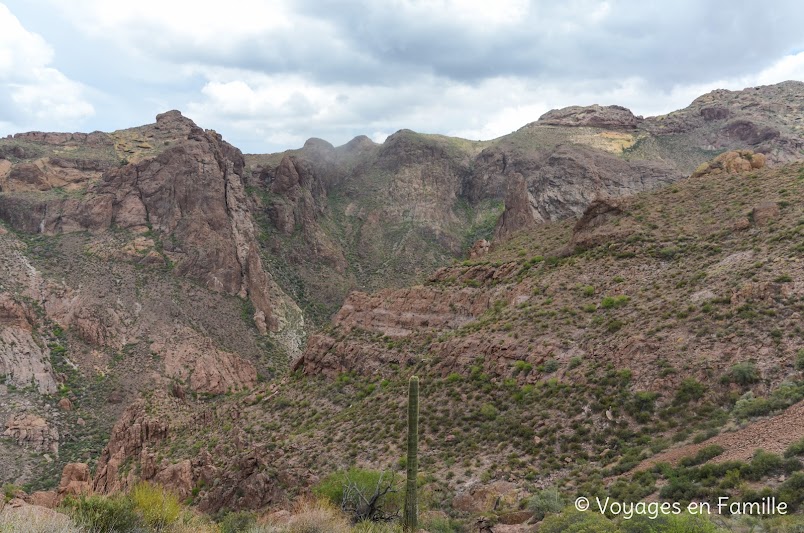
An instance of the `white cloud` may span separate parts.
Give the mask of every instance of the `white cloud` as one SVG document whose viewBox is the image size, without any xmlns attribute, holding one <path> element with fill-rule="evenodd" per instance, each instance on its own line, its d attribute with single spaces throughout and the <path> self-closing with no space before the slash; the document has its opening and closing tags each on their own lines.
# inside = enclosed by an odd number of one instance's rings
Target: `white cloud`
<svg viewBox="0 0 804 533">
<path fill-rule="evenodd" d="M 696 97 L 715 88 L 740 89 L 747 86 L 804 78 L 804 55 L 783 55 L 804 45 L 797 23 L 803 8 L 793 0 L 780 1 L 773 11 L 753 3 L 726 16 L 716 4 L 684 0 L 657 16 L 656 7 L 637 0 L 569 0 L 562 2 L 523 0 L 390 0 L 386 2 L 299 0 L 228 0 L 225 6 L 206 0 L 143 0 L 133 3 L 92 0 L 4 0 L 9 3 L 36 2 L 58 14 L 54 32 L 72 32 L 80 38 L 59 41 L 59 47 L 79 41 L 107 59 L 105 95 L 123 105 L 106 105 L 109 114 L 151 120 L 155 112 L 178 107 L 202 126 L 214 128 L 245 151 L 272 151 L 298 146 L 313 135 L 340 144 L 361 133 L 379 141 L 400 128 L 480 139 L 494 138 L 519 128 L 550 109 L 569 105 L 620 104 L 648 117 L 685 107 Z M 28 73 L 27 90 L 16 89 L 13 107 L 23 116 L 43 117 L 51 107 L 61 116 L 84 116 L 92 111 L 82 87 L 49 68 L 54 53 L 42 38 L 20 27 L 10 46 L 0 46 L 0 84 L 12 60 Z M 84 80 L 92 86 L 101 75 L 87 71 Z M 59 91 L 36 90 L 50 86 Z"/>
<path fill-rule="evenodd" d="M 42 127 L 68 127 L 92 115 L 95 109 L 86 99 L 86 88 L 81 84 L 68 78 L 59 71 L 49 66 L 55 53 L 48 43 L 40 36 L 25 29 L 20 22 L 5 5 L 0 4 L 0 127 L 8 133 L 15 129 Z"/>
</svg>

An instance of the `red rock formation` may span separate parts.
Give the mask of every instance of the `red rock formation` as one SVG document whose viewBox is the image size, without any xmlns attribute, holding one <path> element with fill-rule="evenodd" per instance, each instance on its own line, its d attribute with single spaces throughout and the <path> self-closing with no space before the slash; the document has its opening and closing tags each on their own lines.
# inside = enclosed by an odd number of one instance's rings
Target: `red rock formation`
<svg viewBox="0 0 804 533">
<path fill-rule="evenodd" d="M 57 491 L 58 498 L 61 499 L 67 496 L 87 495 L 92 493 L 93 487 L 91 472 L 88 465 L 84 463 L 69 463 L 63 468 L 61 479 Z"/>
<path fill-rule="evenodd" d="M 134 480 L 132 472 L 126 479 L 119 478 L 120 468 L 127 459 L 139 459 L 140 455 L 147 452 L 147 446 L 161 441 L 168 437 L 169 425 L 163 421 L 149 416 L 145 411 L 145 402 L 140 400 L 129 406 L 115 425 L 113 429 L 108 443 L 97 462 L 96 471 L 93 481 L 93 488 L 95 492 L 108 493 L 119 491 L 129 486 Z"/>
<path fill-rule="evenodd" d="M 57 429 L 49 426 L 46 420 L 38 416 L 30 414 L 17 414 L 10 417 L 6 422 L 3 436 L 8 437 L 15 441 L 20 445 L 32 448 L 37 451 L 58 453 L 59 441 L 59 435 Z"/>
<path fill-rule="evenodd" d="M 540 117 L 537 123 L 544 125 L 579 127 L 583 126 L 587 127 L 635 129 L 642 120 L 642 117 L 637 117 L 627 108 L 619 106 L 605 106 L 593 105 L 584 107 L 580 106 L 573 106 L 549 111 Z"/>
</svg>

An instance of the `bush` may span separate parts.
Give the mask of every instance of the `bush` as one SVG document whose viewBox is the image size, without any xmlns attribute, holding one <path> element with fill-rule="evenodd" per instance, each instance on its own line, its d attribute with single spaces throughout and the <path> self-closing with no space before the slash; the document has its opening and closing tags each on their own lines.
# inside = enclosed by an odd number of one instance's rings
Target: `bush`
<svg viewBox="0 0 804 533">
<path fill-rule="evenodd" d="M 136 531 L 143 525 L 140 516 L 136 513 L 133 501 L 124 495 L 117 495 L 109 497 L 94 495 L 92 496 L 82 496 L 78 498 L 70 497 L 66 498 L 62 504 L 62 509 L 79 524 L 93 531 L 109 531 L 122 532 Z"/>
<path fill-rule="evenodd" d="M 772 406 L 770 401 L 764 398 L 755 398 L 752 392 L 750 391 L 745 394 L 735 403 L 734 414 L 737 418 L 746 418 L 765 415 L 772 411 Z"/>
<path fill-rule="evenodd" d="M 793 457 L 799 455 L 804 455 L 804 437 L 798 441 L 790 445 L 785 451 L 784 456 L 788 458 Z"/>
<path fill-rule="evenodd" d="M 798 370 L 804 371 L 804 349 L 800 349 L 797 354 L 796 361 L 795 365 Z"/>
<path fill-rule="evenodd" d="M 705 387 L 699 382 L 693 378 L 688 378 L 683 380 L 678 390 L 674 399 L 674 403 L 678 405 L 687 403 L 701 399 L 705 392 Z"/>
<path fill-rule="evenodd" d="M 142 516 L 145 523 L 152 528 L 161 529 L 177 521 L 181 515 L 182 507 L 176 496 L 158 485 L 153 485 L 145 482 L 141 482 L 135 486 L 130 495 L 133 502 L 137 510 Z"/>
<path fill-rule="evenodd" d="M 760 378 L 759 373 L 755 365 L 750 362 L 744 362 L 734 365 L 722 378 L 723 383 L 735 383 L 739 385 L 746 386 L 758 382 Z"/>
<path fill-rule="evenodd" d="M 653 519 L 649 516 L 643 515 L 636 516 L 629 520 L 622 520 L 620 523 L 620 530 L 624 533 L 715 533 L 723 531 L 708 519 L 704 516 L 684 513 L 679 515 L 665 514 L 661 514 Z"/>
<path fill-rule="evenodd" d="M 480 411 L 480 415 L 485 418 L 491 420 L 495 420 L 499 412 L 497 408 L 492 404 L 486 403 L 481 406 Z"/>
<path fill-rule="evenodd" d="M 545 361 L 542 366 L 543 371 L 548 374 L 552 373 L 558 370 L 560 366 L 559 362 L 555 359 L 552 358 Z"/>
<path fill-rule="evenodd" d="M 682 458 L 679 462 L 679 465 L 683 467 L 688 467 L 702 464 L 720 455 L 724 452 L 724 447 L 717 445 L 711 445 L 703 448 L 698 451 L 695 456 Z"/>
<path fill-rule="evenodd" d="M 245 511 L 227 513 L 219 523 L 221 533 L 236 533 L 245 531 L 256 523 L 256 518 L 253 512 Z"/>
<path fill-rule="evenodd" d="M 601 302 L 601 307 L 605 309 L 610 309 L 624 306 L 630 299 L 627 295 L 619 295 L 617 296 L 608 296 L 603 298 Z"/>
<path fill-rule="evenodd" d="M 528 505 L 528 509 L 534 514 L 534 518 L 539 521 L 544 519 L 546 515 L 560 513 L 564 507 L 565 503 L 559 491 L 554 488 L 549 488 L 540 491 L 530 498 Z"/>
<path fill-rule="evenodd" d="M 345 510 L 355 511 L 356 516 L 364 504 L 356 490 L 360 492 L 366 499 L 371 497 L 379 485 L 386 486 L 392 482 L 392 490 L 383 496 L 377 504 L 377 510 L 386 516 L 395 514 L 401 509 L 404 495 L 401 489 L 401 482 L 390 473 L 358 468 L 352 468 L 332 473 L 320 481 L 313 489 L 313 495 Z M 320 505 L 311 507 L 320 511 Z M 350 485 L 354 490 L 349 490 Z"/>
<path fill-rule="evenodd" d="M 618 529 L 615 524 L 602 515 L 597 512 L 580 512 L 573 509 L 569 509 L 559 514 L 550 516 L 544 519 L 539 528 L 539 533 L 617 533 Z"/>
<path fill-rule="evenodd" d="M 784 464 L 783 458 L 778 455 L 766 452 L 760 449 L 756 451 L 751 461 L 749 470 L 746 475 L 749 480 L 758 481 L 768 476 L 780 473 L 783 470 Z"/>
<path fill-rule="evenodd" d="M 796 512 L 804 502 L 804 472 L 797 472 L 790 476 L 778 489 L 779 501 L 787 502 L 789 512 Z"/>
<path fill-rule="evenodd" d="M 285 525 L 280 527 L 279 531 L 283 533 L 349 533 L 351 529 L 345 516 L 330 504 L 324 501 L 304 503 L 296 513 L 291 517 L 289 522 Z"/>
</svg>

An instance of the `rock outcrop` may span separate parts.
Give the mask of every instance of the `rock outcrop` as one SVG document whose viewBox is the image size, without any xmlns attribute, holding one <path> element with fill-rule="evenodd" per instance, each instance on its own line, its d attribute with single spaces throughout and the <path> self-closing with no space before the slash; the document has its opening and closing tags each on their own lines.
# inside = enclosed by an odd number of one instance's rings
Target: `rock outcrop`
<svg viewBox="0 0 804 533">
<path fill-rule="evenodd" d="M 762 168 L 766 165 L 766 158 L 764 154 L 760 153 L 755 153 L 749 150 L 738 150 L 734 151 L 729 151 L 719 155 L 711 161 L 701 164 L 690 177 L 695 178 L 708 174 L 718 174 L 722 173 L 731 174 Z"/>
<path fill-rule="evenodd" d="M 49 425 L 46 420 L 38 416 L 31 414 L 19 414 L 11 416 L 6 422 L 4 436 L 16 441 L 20 446 L 31 448 L 37 451 L 58 453 L 59 445 L 59 435 L 57 429 Z"/>
<path fill-rule="evenodd" d="M 163 440 L 168 436 L 169 426 L 166 422 L 149 416 L 145 411 L 145 401 L 137 401 L 128 407 L 113 428 L 109 441 L 97 462 L 95 475 L 93 479 L 93 491 L 101 493 L 110 493 L 122 490 L 130 486 L 135 481 L 133 471 L 125 478 L 121 477 L 120 468 L 126 460 L 145 458 L 148 452 L 147 447 Z"/>
<path fill-rule="evenodd" d="M 56 392 L 56 381 L 50 361 L 49 348 L 36 338 L 35 326 L 37 322 L 35 313 L 27 306 L 15 300 L 7 293 L 0 292 L 0 375 L 6 376 L 6 382 L 21 388 L 34 384 L 40 393 L 51 394 Z"/>
<path fill-rule="evenodd" d="M 579 106 L 573 106 L 549 111 L 539 118 L 538 123 L 544 125 L 576 127 L 616 128 L 632 129 L 636 128 L 643 119 L 634 115 L 630 110 L 624 107 L 615 105 L 609 106 L 592 105 L 587 107 Z"/>
<path fill-rule="evenodd" d="M 61 499 L 67 496 L 73 496 L 88 495 L 92 493 L 92 478 L 89 466 L 85 463 L 69 463 L 63 468 L 62 475 L 57 490 L 58 499 Z"/>
<path fill-rule="evenodd" d="M 81 197 L 53 198 L 19 197 L 12 194 L 0 195 L 0 216 L 22 232 L 52 234 L 79 231 L 101 232 L 114 227 L 140 232 L 150 231 L 159 239 L 165 262 L 170 263 L 176 274 L 197 280 L 210 289 L 250 299 L 255 307 L 255 321 L 263 333 L 278 331 L 288 324 L 274 311 L 292 305 L 289 301 L 276 302 L 283 295 L 263 267 L 251 214 L 246 199 L 243 155 L 213 131 L 204 131 L 175 110 L 158 116 L 155 129 L 168 133 L 174 141 L 150 158 L 143 158 L 138 162 L 105 169 L 100 180 L 93 174 L 85 176 L 85 192 Z M 12 168 L 9 180 L 15 172 L 24 174 L 25 183 L 42 183 L 42 170 L 35 164 L 21 163 Z"/>
<path fill-rule="evenodd" d="M 209 338 L 203 337 L 188 329 L 179 329 L 166 339 L 156 341 L 149 346 L 151 353 L 159 354 L 163 359 L 167 376 L 187 383 L 191 391 L 212 394 L 221 394 L 253 387 L 257 380 L 257 371 L 253 364 L 232 353 L 224 351 L 216 347 Z"/>
<path fill-rule="evenodd" d="M 681 178 L 679 172 L 671 166 L 664 163 L 639 160 L 627 161 L 600 150 L 578 145 L 562 144 L 534 159 L 514 161 L 508 165 L 512 172 L 519 167 L 519 173 L 511 175 L 505 202 L 505 211 L 498 222 L 494 238 L 501 239 L 514 232 L 541 222 L 580 216 L 593 201 L 604 198 L 618 198 L 628 196 L 668 184 Z"/>
</svg>

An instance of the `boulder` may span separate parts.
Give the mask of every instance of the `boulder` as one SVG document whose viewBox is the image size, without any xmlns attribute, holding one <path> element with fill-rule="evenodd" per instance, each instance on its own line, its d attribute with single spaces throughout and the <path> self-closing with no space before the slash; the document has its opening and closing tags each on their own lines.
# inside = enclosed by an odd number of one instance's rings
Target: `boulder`
<svg viewBox="0 0 804 533">
<path fill-rule="evenodd" d="M 92 478 L 88 464 L 83 463 L 68 463 L 63 470 L 60 482 L 57 491 L 59 498 L 70 496 L 87 495 L 93 493 L 92 482 Z"/>
</svg>

